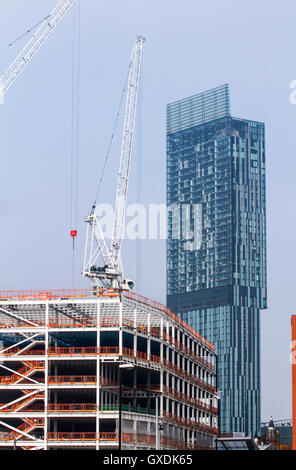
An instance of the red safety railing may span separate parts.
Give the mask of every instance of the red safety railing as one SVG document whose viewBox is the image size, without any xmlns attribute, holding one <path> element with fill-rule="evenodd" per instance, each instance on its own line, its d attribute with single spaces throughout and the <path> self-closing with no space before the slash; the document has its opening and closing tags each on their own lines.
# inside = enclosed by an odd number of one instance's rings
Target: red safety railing
<svg viewBox="0 0 296 470">
<path fill-rule="evenodd" d="M 188 418 L 178 416 L 170 412 L 164 410 L 163 414 L 163 418 L 168 421 L 181 426 L 189 427 L 189 428 L 197 430 L 206 432 L 206 433 L 218 435 L 218 428 L 214 427 L 211 426 L 204 423 L 201 423 L 192 419 L 186 419 Z"/>
<path fill-rule="evenodd" d="M 123 297 L 130 299 L 160 311 L 175 322 L 181 326 L 197 339 L 214 352 L 214 345 L 202 336 L 193 328 L 189 325 L 183 320 L 172 312 L 165 306 L 157 302 L 130 291 L 123 291 L 122 293 Z"/>
<path fill-rule="evenodd" d="M 97 380 L 96 381 L 96 376 L 49 376 L 48 379 L 48 384 L 96 384 Z"/>
<path fill-rule="evenodd" d="M 28 328 L 32 329 L 33 328 L 40 328 L 40 327 L 44 328 L 45 326 L 45 322 L 39 320 L 33 324 L 23 321 L 25 320 L 18 319 L 20 320 L 7 319 L 3 320 L 2 318 L 0 325 L 0 329 L 15 328 L 19 328 L 23 329 Z"/>
<path fill-rule="evenodd" d="M 119 347 L 117 346 L 113 346 L 111 347 L 99 347 L 98 349 L 98 353 L 102 355 L 118 355 L 119 353 Z"/>
<path fill-rule="evenodd" d="M 95 441 L 118 442 L 118 433 L 112 432 L 103 432 L 99 433 L 93 432 L 49 432 L 46 439 L 50 442 L 61 442 L 65 441 L 69 442 L 74 441 L 88 442 Z M 149 435 L 129 433 L 123 432 L 121 435 L 123 443 L 128 446 L 130 445 L 134 445 L 146 447 L 155 448 L 156 444 L 156 439 L 155 435 Z M 160 441 L 162 449 L 173 449 L 196 450 L 212 450 L 212 448 L 175 439 L 167 437 L 161 437 Z M 6 433 L 2 432 L 0 435 L 0 441 L 12 441 L 15 439 L 27 440 L 26 436 L 20 435 L 19 433 L 13 432 Z"/>
<path fill-rule="evenodd" d="M 49 319 L 48 327 L 49 329 L 58 328 L 62 329 L 71 328 L 93 328 L 97 326 L 97 324 L 95 320 L 82 321 L 69 321 L 67 322 L 63 320 L 62 322 L 57 321 L 52 319 Z"/>
<path fill-rule="evenodd" d="M 42 418 L 30 418 L 32 419 L 27 419 L 27 421 L 21 424 L 17 429 L 20 431 L 27 433 L 31 430 L 37 427 L 43 427 L 44 425 L 44 419 Z M 23 440 L 30 439 L 19 432 L 15 431 L 11 431 L 13 432 L 1 432 L 0 435 L 0 441 L 11 441 L 21 439 Z"/>
<path fill-rule="evenodd" d="M 169 396 L 174 399 L 184 402 L 186 404 L 192 404 L 201 409 L 208 412 L 213 414 L 217 414 L 218 413 L 218 409 L 207 404 L 203 402 L 202 401 L 185 394 L 172 388 L 164 385 L 163 390 L 164 394 Z"/>
<path fill-rule="evenodd" d="M 155 337 L 160 338 L 161 334 L 160 329 L 159 327 L 151 327 L 150 330 L 150 335 Z"/>
<path fill-rule="evenodd" d="M 97 289 L 93 290 L 87 289 L 55 289 L 53 290 L 8 290 L 0 291 L 0 300 L 40 300 L 63 299 L 74 298 L 99 297 L 119 297 L 119 291 L 115 289 Z"/>
<path fill-rule="evenodd" d="M 97 355 L 98 353 L 98 348 L 96 347 L 49 347 L 48 350 L 48 355 L 55 356 L 80 355 Z"/>
<path fill-rule="evenodd" d="M 47 434 L 47 440 L 50 441 L 93 441 L 97 440 L 97 434 L 94 432 L 85 432 L 81 433 L 77 432 L 68 433 L 64 432 L 51 432 Z"/>
<path fill-rule="evenodd" d="M 83 385 L 92 384 L 96 384 L 97 380 L 96 376 L 49 376 L 48 379 L 48 384 L 52 385 L 67 384 L 85 384 Z M 110 379 L 104 377 L 100 377 L 99 379 L 101 387 L 102 386 L 118 386 L 118 384 L 114 381 Z"/>
<path fill-rule="evenodd" d="M 100 434 L 99 432 L 99 439 L 105 441 L 117 441 L 118 439 L 118 433 L 105 432 L 101 432 Z"/>
<path fill-rule="evenodd" d="M 97 410 L 97 405 L 93 403 L 89 404 L 81 403 L 77 403 L 79 404 L 48 404 L 47 408 L 48 412 L 53 412 L 66 413 L 71 412 L 69 413 L 82 412 L 96 412 Z"/>
<path fill-rule="evenodd" d="M 42 418 L 30 418 L 32 419 L 27 419 L 27 422 L 22 423 L 18 428 L 20 430 L 26 432 L 35 427 L 40 427 L 44 425 L 44 419 Z"/>
<path fill-rule="evenodd" d="M 27 399 L 25 394 L 23 398 L 22 396 L 22 401 L 17 402 L 12 404 L 8 403 L 4 403 L 0 404 L 0 411 L 3 412 L 15 412 L 22 408 L 25 412 L 34 411 L 32 412 L 36 412 L 44 410 L 43 405 L 38 406 L 36 405 L 33 407 L 29 409 L 27 406 L 37 400 L 44 399 L 44 394 L 43 392 L 39 392 L 33 395 L 31 395 Z"/>
<path fill-rule="evenodd" d="M 211 392 L 215 392 L 216 388 L 208 383 L 199 378 L 176 365 L 165 359 L 163 359 L 163 363 L 164 367 L 180 376 L 185 378 L 194 383 Z"/>
<path fill-rule="evenodd" d="M 31 356 L 33 355 L 37 356 L 41 355 L 45 355 L 45 350 L 26 349 L 22 351 L 20 348 L 11 348 L 6 351 L 2 352 L 0 352 L 1 355 L 6 356 L 17 356 L 21 357 L 24 356 Z"/>
<path fill-rule="evenodd" d="M 48 441 L 94 441 L 98 440 L 109 441 L 118 441 L 118 434 L 110 432 L 102 432 L 98 434 L 94 432 L 82 432 L 84 433 L 74 432 L 69 433 L 63 432 L 50 432 L 47 436 Z"/>
<path fill-rule="evenodd" d="M 31 373 L 36 370 L 44 370 L 45 367 L 44 362 L 40 361 L 35 361 L 31 362 L 27 362 L 23 367 L 18 370 L 18 375 L 17 373 L 7 376 L 1 376 L 0 379 L 0 384 L 2 384 L 6 385 L 15 383 L 17 381 L 24 381 L 27 375 Z"/>
<path fill-rule="evenodd" d="M 119 318 L 109 317 L 101 317 L 100 320 L 100 327 L 111 328 L 115 328 L 119 327 L 120 323 L 119 322 Z"/>
<path fill-rule="evenodd" d="M 0 300 L 49 300 L 75 298 L 98 297 L 105 297 L 110 298 L 122 296 L 133 301 L 146 305 L 161 312 L 176 323 L 183 327 L 187 331 L 211 350 L 214 351 L 214 347 L 213 344 L 200 335 L 196 330 L 189 325 L 183 320 L 172 312 L 165 306 L 157 302 L 135 293 L 123 290 L 121 293 L 118 289 L 98 289 L 96 288 L 91 290 L 85 289 L 59 290 L 52 290 L 46 291 L 38 290 L 0 291 Z"/>
</svg>

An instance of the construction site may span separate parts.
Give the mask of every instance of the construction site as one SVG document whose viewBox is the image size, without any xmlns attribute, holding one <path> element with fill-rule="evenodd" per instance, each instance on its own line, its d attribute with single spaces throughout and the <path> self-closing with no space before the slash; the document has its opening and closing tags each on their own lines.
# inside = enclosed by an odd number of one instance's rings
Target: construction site
<svg viewBox="0 0 296 470">
<path fill-rule="evenodd" d="M 139 35 L 132 50 L 126 89 L 127 93 L 117 185 L 112 240 L 106 240 L 96 212 L 97 196 L 87 218 L 87 232 L 82 275 L 91 282 L 88 290 L 0 291 L 0 450 L 125 449 L 213 449 L 218 430 L 218 397 L 216 389 L 216 359 L 213 345 L 164 306 L 132 292 L 134 281 L 125 277 L 121 256 L 130 168 L 131 162 L 142 54 L 145 37 Z M 76 0 L 62 0 L 40 25 L 28 43 L 0 79 L 2 97 L 11 86 L 60 21 L 72 7 Z M 74 226 L 70 233 L 74 244 L 77 231 Z"/>
<path fill-rule="evenodd" d="M 217 432 L 217 397 L 215 385 L 215 357 L 212 344 L 201 337 L 198 333 L 160 304 L 127 291 L 103 290 L 92 296 L 90 292 L 77 291 L 43 292 L 2 292 L 0 302 L 0 323 L 3 345 L 0 354 L 1 366 L 0 389 L 0 448 L 5 449 L 17 448 L 26 449 L 66 449 L 71 448 L 110 449 L 114 448 L 133 449 L 212 449 Z"/>
</svg>

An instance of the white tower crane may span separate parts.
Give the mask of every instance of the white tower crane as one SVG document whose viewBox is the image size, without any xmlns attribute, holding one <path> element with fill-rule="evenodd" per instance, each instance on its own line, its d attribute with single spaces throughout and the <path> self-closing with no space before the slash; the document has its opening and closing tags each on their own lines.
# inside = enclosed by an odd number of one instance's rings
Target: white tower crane
<svg viewBox="0 0 296 470">
<path fill-rule="evenodd" d="M 96 206 L 94 205 L 87 220 L 88 224 L 84 260 L 83 275 L 91 279 L 93 285 L 99 287 L 130 289 L 133 287 L 133 281 L 124 279 L 124 275 L 121 257 L 121 250 L 125 220 L 128 184 L 132 152 L 136 113 L 143 44 L 145 40 L 142 36 L 139 36 L 133 48 L 131 58 L 128 80 L 127 94 L 125 111 L 120 163 L 118 177 L 115 209 L 112 238 L 110 248 L 105 240 L 99 220 L 96 214 Z M 96 265 L 100 263 L 103 265 Z"/>
<path fill-rule="evenodd" d="M 49 15 L 45 19 L 32 37 L 5 72 L 0 77 L 0 92 L 2 98 L 17 78 L 22 71 L 46 40 L 50 34 L 72 6 L 76 0 L 60 0 L 56 6 Z"/>
</svg>

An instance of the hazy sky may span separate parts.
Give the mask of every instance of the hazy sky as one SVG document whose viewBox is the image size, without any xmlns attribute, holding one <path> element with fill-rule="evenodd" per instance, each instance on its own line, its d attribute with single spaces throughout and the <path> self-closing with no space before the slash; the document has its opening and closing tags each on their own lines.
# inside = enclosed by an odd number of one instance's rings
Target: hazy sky
<svg viewBox="0 0 296 470">
<path fill-rule="evenodd" d="M 269 0 L 211 0 L 157 1 L 81 0 L 81 46 L 79 146 L 79 187 L 78 236 L 75 254 L 76 271 L 74 287 L 87 287 L 87 282 L 80 277 L 85 234 L 84 214 L 89 212 L 95 193 L 125 78 L 132 46 L 138 33 L 143 32 L 147 38 L 144 51 L 143 74 L 138 111 L 137 134 L 129 195 L 129 202 L 160 203 L 165 201 L 165 108 L 167 103 L 225 83 L 230 83 L 232 116 L 266 122 L 267 163 L 268 279 L 268 310 L 262 312 L 262 419 L 283 419 L 291 417 L 291 387 L 289 354 L 290 330 L 290 316 L 295 306 L 295 215 L 296 175 L 295 141 L 296 107 L 289 102 L 289 83 L 296 78 L 295 61 L 295 1 L 273 2 Z M 73 288 L 70 228 L 70 166 L 72 71 L 72 11 L 63 21 L 7 94 L 4 105 L 0 106 L 1 142 L 1 173 L 0 196 L 1 225 L 0 238 L 0 284 L 2 289 Z M 138 292 L 165 303 L 165 242 L 155 241 L 130 242 L 124 246 L 126 274 L 135 279 Z M 55 7 L 55 0 L 0 0 L 0 50 Z M 119 155 L 119 139 L 116 139 L 101 194 L 103 202 L 114 202 Z M 0 55 L 1 72 L 6 68 L 25 42 L 21 42 Z"/>
</svg>

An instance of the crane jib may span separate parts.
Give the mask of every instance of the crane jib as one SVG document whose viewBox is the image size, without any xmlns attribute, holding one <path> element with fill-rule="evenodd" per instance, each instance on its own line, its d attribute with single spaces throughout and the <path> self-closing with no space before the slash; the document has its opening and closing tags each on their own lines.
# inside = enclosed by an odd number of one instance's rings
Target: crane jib
<svg viewBox="0 0 296 470">
<path fill-rule="evenodd" d="M 137 103 L 141 66 L 143 44 L 145 40 L 142 36 L 139 36 L 133 48 L 131 58 L 128 80 L 126 103 L 122 139 L 120 162 L 117 183 L 115 209 L 111 243 L 109 248 L 103 235 L 98 218 L 93 209 L 88 219 L 88 226 L 85 249 L 83 275 L 90 278 L 92 283 L 96 286 L 102 287 L 116 287 L 130 289 L 134 286 L 132 280 L 125 280 L 124 275 L 121 257 L 121 250 L 125 220 L 127 196 L 135 126 L 135 122 Z M 103 259 L 104 267 L 97 266 Z"/>
</svg>

